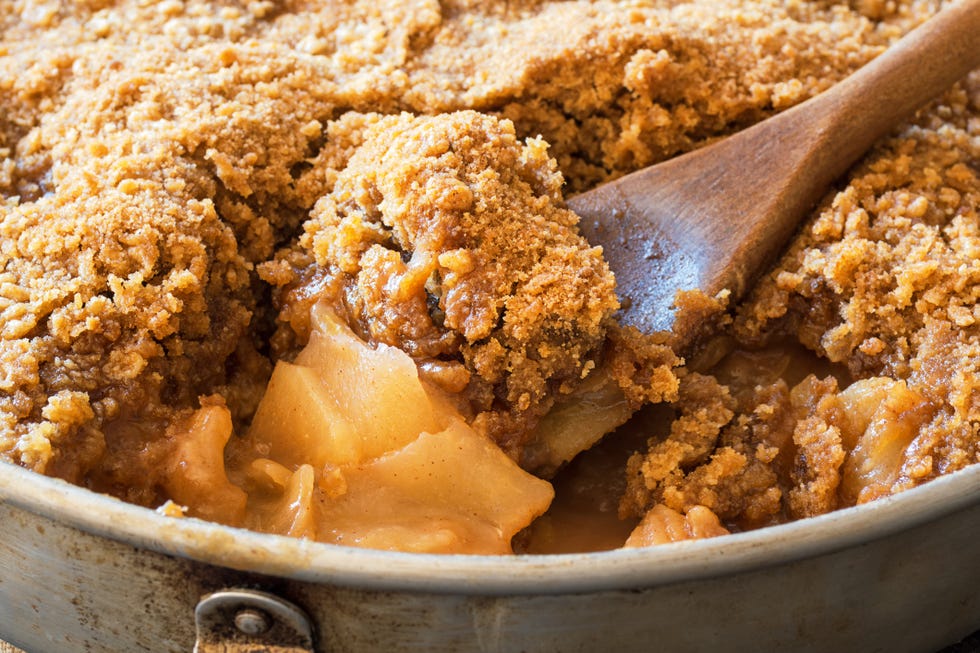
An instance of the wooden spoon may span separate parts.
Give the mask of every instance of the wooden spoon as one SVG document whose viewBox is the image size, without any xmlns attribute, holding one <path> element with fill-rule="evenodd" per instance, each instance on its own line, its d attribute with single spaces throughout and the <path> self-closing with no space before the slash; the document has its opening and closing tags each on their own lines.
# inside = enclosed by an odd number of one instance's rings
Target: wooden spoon
<svg viewBox="0 0 980 653">
<path fill-rule="evenodd" d="M 744 294 L 764 265 L 771 262 L 831 185 L 877 140 L 980 64 L 980 0 L 957 0 L 858 71 L 820 95 L 722 141 L 639 171 L 569 199 L 568 205 L 581 216 L 580 229 L 592 244 L 600 244 L 617 280 L 624 306 L 622 321 L 648 332 L 670 329 L 674 321 L 672 306 L 677 290 L 700 289 L 711 297 L 727 287 L 734 302 Z M 675 333 L 675 342 L 682 347 L 696 334 Z"/>
</svg>

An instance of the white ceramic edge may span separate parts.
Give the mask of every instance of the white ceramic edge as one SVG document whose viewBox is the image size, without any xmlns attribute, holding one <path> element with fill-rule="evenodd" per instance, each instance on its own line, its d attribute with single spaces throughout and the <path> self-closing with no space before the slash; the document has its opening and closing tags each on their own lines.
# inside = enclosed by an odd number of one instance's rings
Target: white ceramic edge
<svg viewBox="0 0 980 653">
<path fill-rule="evenodd" d="M 0 501 L 98 536 L 109 538 L 162 553 L 238 570 L 319 583 L 385 591 L 402 591 L 484 595 L 549 595 L 640 588 L 756 570 L 854 546 L 942 518 L 980 503 L 980 464 L 893 496 L 809 519 L 708 540 L 595 553 L 511 556 L 420 554 L 381 551 L 326 544 L 228 527 L 191 518 L 174 518 L 5 463 L 0 463 Z"/>
</svg>

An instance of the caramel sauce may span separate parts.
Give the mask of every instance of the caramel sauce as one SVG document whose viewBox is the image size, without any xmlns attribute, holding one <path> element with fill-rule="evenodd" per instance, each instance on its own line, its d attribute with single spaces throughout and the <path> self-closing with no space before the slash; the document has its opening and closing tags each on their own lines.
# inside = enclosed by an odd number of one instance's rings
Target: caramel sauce
<svg viewBox="0 0 980 653">
<path fill-rule="evenodd" d="M 602 551 L 620 548 L 639 521 L 633 518 L 621 519 L 618 514 L 619 501 L 626 484 L 624 471 L 627 459 L 635 452 L 645 449 L 647 439 L 652 435 L 666 432 L 674 412 L 665 404 L 647 406 L 621 427 L 608 435 L 598 444 L 578 456 L 557 474 L 553 481 L 556 495 L 548 511 L 531 525 L 525 534 L 523 553 L 549 554 Z"/>
</svg>

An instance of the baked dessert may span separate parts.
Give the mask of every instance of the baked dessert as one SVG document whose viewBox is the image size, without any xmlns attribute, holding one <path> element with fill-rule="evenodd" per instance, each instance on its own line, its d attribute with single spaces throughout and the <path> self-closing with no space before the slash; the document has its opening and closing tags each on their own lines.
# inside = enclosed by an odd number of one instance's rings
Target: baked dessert
<svg viewBox="0 0 980 653">
<path fill-rule="evenodd" d="M 552 501 L 547 480 L 644 406 L 670 405 L 657 420 L 633 420 L 640 448 L 619 470 L 606 470 L 624 525 L 642 522 L 630 545 L 765 526 L 890 494 L 976 462 L 976 268 L 980 77 L 970 76 L 877 148 L 826 198 L 785 255 L 741 306 L 719 307 L 718 333 L 695 355 L 670 351 L 666 334 L 641 334 L 617 325 L 615 283 L 599 251 L 581 238 L 563 197 L 727 135 L 818 93 L 874 57 L 936 10 L 934 3 L 741 1 L 645 2 L 413 2 L 82 0 L 0 5 L 0 456 L 12 462 L 166 512 L 341 543 L 413 550 L 487 552 L 540 549 L 529 525 Z M 379 504 L 378 488 L 441 460 L 440 473 L 382 491 L 394 507 L 359 521 L 351 517 Z"/>
</svg>

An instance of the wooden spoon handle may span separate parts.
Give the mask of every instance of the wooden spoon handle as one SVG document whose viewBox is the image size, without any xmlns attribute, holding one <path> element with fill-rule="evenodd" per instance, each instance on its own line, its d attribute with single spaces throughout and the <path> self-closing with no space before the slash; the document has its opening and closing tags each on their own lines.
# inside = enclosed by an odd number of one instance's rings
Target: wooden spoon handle
<svg viewBox="0 0 980 653">
<path fill-rule="evenodd" d="M 823 187 L 838 177 L 879 139 L 925 104 L 980 65 L 980 0 L 956 0 L 925 23 L 911 32 L 878 57 L 829 90 L 787 113 L 787 120 L 798 120 L 803 136 L 822 140 L 822 146 L 815 149 L 807 172 L 814 177 L 814 185 Z"/>
<path fill-rule="evenodd" d="M 769 196 L 761 200 L 749 189 L 729 193 L 728 208 L 742 217 L 727 225 L 732 264 L 704 265 L 698 286 L 711 295 L 727 287 L 735 300 L 742 296 L 763 266 L 771 262 L 835 180 L 842 176 L 870 147 L 916 111 L 980 65 L 980 0 L 954 0 L 943 10 L 899 40 L 878 57 L 836 85 L 813 98 L 730 138 L 731 143 L 718 142 L 719 166 L 737 170 L 739 159 L 755 170 L 760 178 L 772 183 Z M 703 213 L 693 236 L 705 243 L 713 242 L 709 229 L 718 229 Z"/>
<path fill-rule="evenodd" d="M 677 290 L 700 289 L 711 296 L 726 288 L 737 301 L 754 281 L 761 269 L 775 258 L 802 221 L 835 181 L 878 140 L 928 102 L 980 64 L 980 0 L 956 0 L 857 72 L 825 92 L 797 106 L 716 143 L 631 174 L 569 199 L 568 203 L 581 217 L 580 229 L 590 242 L 603 245 L 624 301 L 623 321 L 648 331 L 670 329 L 674 321 L 671 306 Z M 675 332 L 680 343 L 687 335 Z"/>
</svg>

